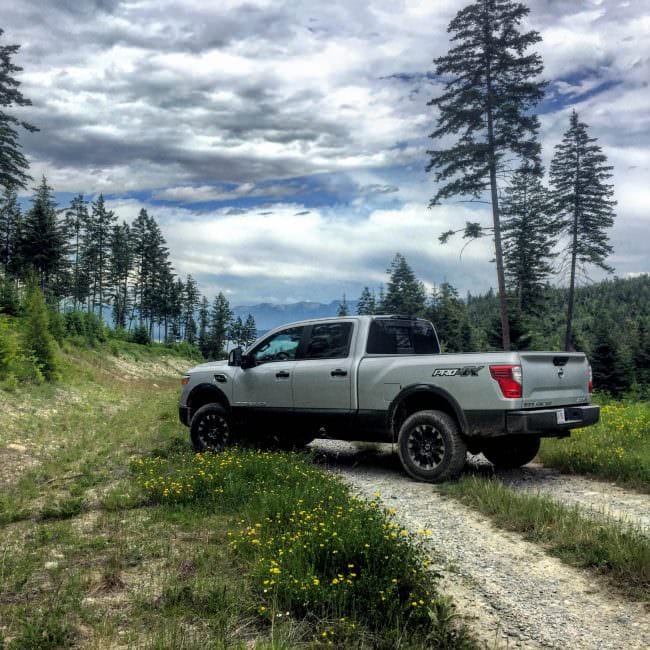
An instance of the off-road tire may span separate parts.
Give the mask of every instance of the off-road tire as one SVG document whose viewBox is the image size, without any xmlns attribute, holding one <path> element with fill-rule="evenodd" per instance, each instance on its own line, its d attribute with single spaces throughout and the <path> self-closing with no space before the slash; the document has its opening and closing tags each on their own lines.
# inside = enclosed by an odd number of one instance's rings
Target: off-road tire
<svg viewBox="0 0 650 650">
<path fill-rule="evenodd" d="M 425 482 L 440 482 L 455 478 L 461 473 L 466 461 L 467 447 L 459 432 L 457 423 L 452 417 L 442 411 L 429 410 L 417 412 L 407 418 L 401 426 L 398 436 L 398 451 L 401 463 L 405 471 L 414 479 Z"/>
<path fill-rule="evenodd" d="M 196 452 L 220 452 L 235 443 L 235 437 L 231 418 L 227 410 L 219 404 L 213 403 L 202 406 L 193 414 L 190 426 L 190 434 L 193 447 Z"/>
<path fill-rule="evenodd" d="M 540 446 L 540 437 L 533 435 L 513 435 L 494 438 L 485 441 L 482 450 L 483 455 L 497 468 L 502 469 L 512 469 L 520 467 L 532 461 L 538 453 Z"/>
</svg>

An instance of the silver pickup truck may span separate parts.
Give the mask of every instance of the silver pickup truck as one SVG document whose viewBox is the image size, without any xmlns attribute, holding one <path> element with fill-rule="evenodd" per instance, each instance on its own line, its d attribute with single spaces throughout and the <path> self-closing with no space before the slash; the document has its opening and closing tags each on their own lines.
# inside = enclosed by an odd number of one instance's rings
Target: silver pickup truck
<svg viewBox="0 0 650 650">
<path fill-rule="evenodd" d="M 496 467 L 516 468 L 531 461 L 538 451 L 541 437 L 565 437 L 572 429 L 593 424 L 599 420 L 599 407 L 590 404 L 591 374 L 585 354 L 564 352 L 523 352 L 441 353 L 435 329 L 429 321 L 401 316 L 356 316 L 296 322 L 274 329 L 253 343 L 247 350 L 233 349 L 227 361 L 200 364 L 184 375 L 178 417 L 190 429 L 192 444 L 197 451 L 217 451 L 237 442 L 273 440 L 287 446 L 302 446 L 319 437 L 396 443 L 403 469 L 416 480 L 440 482 L 460 474 L 468 453 L 483 453 Z"/>
</svg>

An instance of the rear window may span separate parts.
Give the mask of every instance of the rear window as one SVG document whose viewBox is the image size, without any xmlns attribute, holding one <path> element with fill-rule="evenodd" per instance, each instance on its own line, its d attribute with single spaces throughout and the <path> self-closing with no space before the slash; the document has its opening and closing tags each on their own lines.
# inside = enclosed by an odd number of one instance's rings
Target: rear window
<svg viewBox="0 0 650 650">
<path fill-rule="evenodd" d="M 425 321 L 419 321 L 384 319 L 378 319 L 371 322 L 366 350 L 367 354 L 383 354 L 387 355 L 404 354 L 437 354 L 440 350 L 432 325 Z"/>
</svg>

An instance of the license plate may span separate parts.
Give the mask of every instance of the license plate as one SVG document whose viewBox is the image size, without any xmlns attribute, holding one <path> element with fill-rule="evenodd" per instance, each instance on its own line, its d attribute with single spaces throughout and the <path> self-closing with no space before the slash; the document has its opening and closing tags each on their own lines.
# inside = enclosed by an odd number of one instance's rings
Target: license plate
<svg viewBox="0 0 650 650">
<path fill-rule="evenodd" d="M 562 424 L 566 423 L 565 414 L 565 413 L 564 409 L 559 409 L 561 410 L 556 411 L 557 424 Z"/>
</svg>

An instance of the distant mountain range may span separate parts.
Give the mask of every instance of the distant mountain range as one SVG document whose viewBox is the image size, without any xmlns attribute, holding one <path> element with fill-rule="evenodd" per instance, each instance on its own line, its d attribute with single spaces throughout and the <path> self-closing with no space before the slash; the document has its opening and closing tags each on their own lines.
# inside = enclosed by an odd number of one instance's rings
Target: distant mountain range
<svg viewBox="0 0 650 650">
<path fill-rule="evenodd" d="M 235 319 L 238 315 L 244 320 L 249 313 L 254 317 L 259 334 L 283 324 L 308 319 L 336 316 L 340 301 L 336 300 L 326 304 L 322 303 L 307 301 L 285 304 L 264 303 L 253 305 L 241 305 L 233 308 Z M 348 313 L 352 314 L 356 313 L 357 301 L 348 301 Z"/>
</svg>

